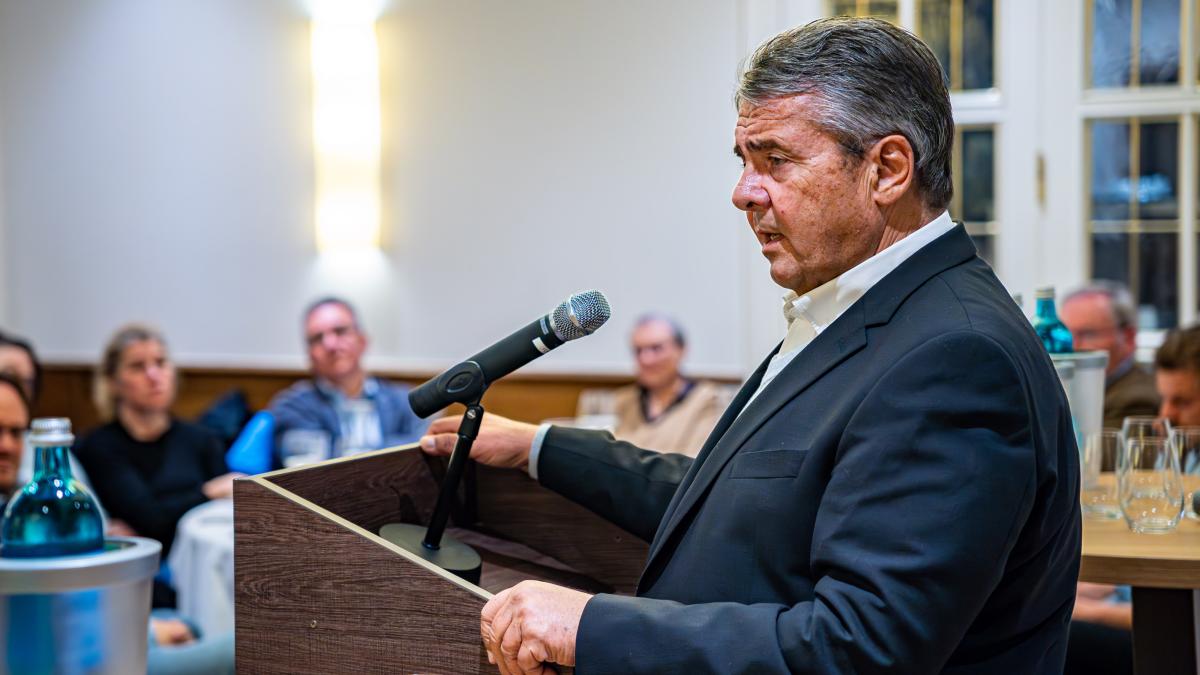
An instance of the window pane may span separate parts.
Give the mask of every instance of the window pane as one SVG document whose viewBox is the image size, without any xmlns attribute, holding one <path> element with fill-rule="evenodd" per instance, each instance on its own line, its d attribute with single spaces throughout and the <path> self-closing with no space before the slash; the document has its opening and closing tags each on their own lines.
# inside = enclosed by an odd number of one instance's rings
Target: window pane
<svg viewBox="0 0 1200 675">
<path fill-rule="evenodd" d="M 831 0 L 829 14 L 832 16 L 855 16 L 857 4 L 856 0 Z"/>
<path fill-rule="evenodd" d="M 994 23 L 993 0 L 965 0 L 963 7 L 964 24 L 962 34 L 963 71 L 962 76 L 962 89 L 990 89 L 994 85 L 993 64 L 993 47 Z"/>
<path fill-rule="evenodd" d="M 1091 0 L 1093 22 L 1091 40 L 1091 84 L 1095 87 L 1124 87 L 1130 84 L 1131 54 L 1132 0 Z"/>
<path fill-rule="evenodd" d="M 1144 329 L 1163 328 L 1172 328 L 1177 325 L 1178 281 L 1177 233 L 1143 233 L 1137 235 L 1139 279 L 1135 293 L 1139 307 L 1139 326 Z"/>
<path fill-rule="evenodd" d="M 1180 50 L 1180 0 L 1142 0 L 1141 23 L 1139 46 L 1139 75 L 1141 84 L 1169 84 L 1177 83 L 1179 78 Z"/>
<path fill-rule="evenodd" d="M 898 0 L 865 0 L 861 2 L 857 0 L 830 0 L 829 5 L 829 15 L 834 16 L 871 16 L 895 23 L 898 23 Z"/>
<path fill-rule="evenodd" d="M 961 139 L 962 167 L 958 184 L 962 194 L 962 204 L 961 219 L 965 221 L 978 222 L 990 222 L 995 220 L 994 187 L 994 133 L 992 129 L 964 129 Z"/>
<path fill-rule="evenodd" d="M 1138 219 L 1161 219 L 1174 220 L 1178 218 L 1178 122 L 1149 122 L 1140 124 L 1139 177 L 1137 187 Z"/>
<path fill-rule="evenodd" d="M 894 23 L 898 23 L 898 4 L 897 0 L 871 0 L 868 4 L 867 15 L 877 17 Z"/>
<path fill-rule="evenodd" d="M 953 82 L 951 75 L 951 53 L 950 0 L 921 0 L 919 4 L 918 33 L 931 49 L 941 65 L 947 82 Z"/>
<path fill-rule="evenodd" d="M 1092 237 L 1092 270 L 1091 277 L 1097 279 L 1105 279 L 1119 282 L 1128 286 L 1130 285 L 1129 270 L 1129 248 L 1131 235 L 1124 233 L 1094 233 Z"/>
<path fill-rule="evenodd" d="M 1130 207 L 1131 192 L 1130 169 L 1130 127 L 1127 121 L 1116 122 L 1096 120 L 1091 122 L 1091 219 L 1096 220 L 1127 220 L 1131 218 Z"/>
</svg>

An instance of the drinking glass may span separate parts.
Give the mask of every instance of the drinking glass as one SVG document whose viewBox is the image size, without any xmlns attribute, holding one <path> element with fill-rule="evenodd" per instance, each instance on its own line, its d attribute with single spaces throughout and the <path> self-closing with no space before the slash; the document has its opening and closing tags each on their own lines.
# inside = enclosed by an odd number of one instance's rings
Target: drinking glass
<svg viewBox="0 0 1200 675">
<path fill-rule="evenodd" d="M 1200 426 L 1191 426 L 1187 427 L 1175 427 L 1171 433 L 1179 460 L 1184 496 L 1184 514 L 1190 519 L 1200 519 L 1196 509 L 1196 499 L 1200 494 Z"/>
<path fill-rule="evenodd" d="M 1126 441 L 1136 438 L 1159 438 L 1169 440 L 1171 433 L 1171 425 L 1168 419 L 1151 416 L 1130 416 L 1123 419 L 1122 436 Z"/>
<path fill-rule="evenodd" d="M 1120 518 L 1121 513 L 1117 492 L 1117 468 L 1123 443 L 1120 431 L 1109 428 L 1090 434 L 1086 440 L 1083 455 L 1081 501 L 1081 507 L 1085 517 L 1108 519 Z"/>
<path fill-rule="evenodd" d="M 1183 491 L 1178 458 L 1172 442 L 1168 439 L 1147 437 L 1140 438 L 1134 437 L 1125 440 L 1117 471 L 1118 485 L 1118 494 L 1121 510 L 1131 530 L 1141 533 L 1165 533 L 1176 527 L 1183 512 Z"/>
<path fill-rule="evenodd" d="M 283 466 L 289 468 L 323 461 L 330 456 L 331 444 L 331 438 L 329 433 L 323 430 L 315 429 L 292 429 L 283 434 L 280 441 L 280 453 Z"/>
</svg>

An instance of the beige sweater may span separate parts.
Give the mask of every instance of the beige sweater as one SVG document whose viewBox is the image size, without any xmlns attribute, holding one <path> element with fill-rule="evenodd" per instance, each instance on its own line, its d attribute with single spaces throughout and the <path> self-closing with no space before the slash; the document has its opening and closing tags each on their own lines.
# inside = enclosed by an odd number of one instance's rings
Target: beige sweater
<svg viewBox="0 0 1200 675">
<path fill-rule="evenodd" d="M 614 435 L 618 439 L 628 441 L 645 449 L 696 456 L 729 402 L 728 389 L 710 382 L 696 382 L 686 397 L 652 422 L 647 421 L 642 414 L 639 388 L 635 385 L 624 387 L 615 392 L 615 412 L 617 419 Z"/>
</svg>

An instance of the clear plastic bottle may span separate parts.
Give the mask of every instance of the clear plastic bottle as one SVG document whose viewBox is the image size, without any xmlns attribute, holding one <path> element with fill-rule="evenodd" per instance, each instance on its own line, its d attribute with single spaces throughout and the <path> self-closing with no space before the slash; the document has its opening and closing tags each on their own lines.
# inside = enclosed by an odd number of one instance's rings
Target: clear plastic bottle
<svg viewBox="0 0 1200 675">
<path fill-rule="evenodd" d="M 0 557 L 43 557 L 79 554 L 102 550 L 104 545 L 103 523 L 98 506 L 83 484 L 72 476 L 69 459 L 69 450 L 74 440 L 69 419 L 63 418 L 40 418 L 33 421 L 29 439 L 35 453 L 34 477 L 8 504 L 0 531 Z"/>
</svg>

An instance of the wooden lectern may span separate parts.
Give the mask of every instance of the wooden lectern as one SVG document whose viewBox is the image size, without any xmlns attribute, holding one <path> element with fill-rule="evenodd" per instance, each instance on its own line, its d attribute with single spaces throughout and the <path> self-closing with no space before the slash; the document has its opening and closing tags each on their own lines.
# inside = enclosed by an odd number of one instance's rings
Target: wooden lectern
<svg viewBox="0 0 1200 675">
<path fill-rule="evenodd" d="M 381 526 L 390 522 L 427 523 L 434 506 L 446 461 L 430 458 L 411 445 L 238 479 L 234 488 L 235 534 L 236 657 L 238 673 L 494 673 L 480 639 L 480 611 L 491 595 L 526 579 L 538 579 L 593 592 L 632 593 L 647 553 L 647 543 L 529 479 L 523 472 L 478 466 L 464 483 L 448 534 L 476 548 L 483 560 L 481 587 L 467 583 L 377 536 Z"/>
</svg>

